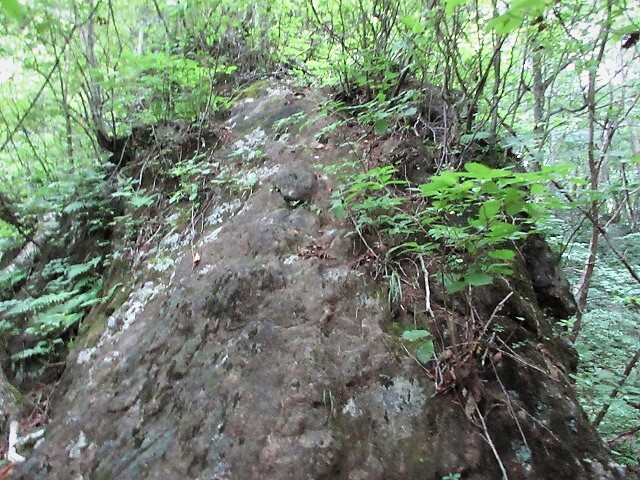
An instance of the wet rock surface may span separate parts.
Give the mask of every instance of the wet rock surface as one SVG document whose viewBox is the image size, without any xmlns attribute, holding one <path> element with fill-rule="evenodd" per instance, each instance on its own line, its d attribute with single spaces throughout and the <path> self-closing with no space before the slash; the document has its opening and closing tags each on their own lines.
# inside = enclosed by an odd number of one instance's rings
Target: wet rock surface
<svg viewBox="0 0 640 480">
<path fill-rule="evenodd" d="M 554 358 L 554 343 L 525 328 L 520 332 L 532 345 L 520 351 L 511 350 L 494 368 L 478 360 L 476 368 L 485 370 L 482 424 L 472 420 L 461 389 L 438 393 L 428 373 L 400 348 L 396 336 L 385 333 L 392 321 L 386 291 L 357 261 L 351 239 L 344 238 L 348 227 L 327 213 L 333 181 L 315 168 L 318 163 L 328 165 L 354 155 L 337 139 L 330 139 L 322 153 L 312 147 L 323 122 L 315 122 L 302 133 L 292 126 L 285 137 L 277 135 L 273 124 L 301 112 L 312 116 L 321 98 L 313 92 L 291 104 L 286 88 L 266 88 L 259 98 L 242 100 L 225 126 L 234 135 L 215 156 L 238 170 L 238 178 L 256 178 L 248 196 L 221 195 L 207 210 L 204 230 L 193 239 L 181 231 L 171 232 L 157 250 L 157 261 L 142 265 L 128 299 L 111 317 L 95 345 L 80 340 L 56 392 L 46 439 L 15 472 L 15 478 L 32 479 L 381 479 L 439 479 L 450 473 L 461 473 L 467 479 L 525 478 L 530 479 L 580 479 L 613 478 L 619 476 L 576 400 L 568 375 Z M 545 268 L 535 265 L 530 292 L 553 292 Z M 553 319 L 538 311 L 537 321 L 550 323 Z"/>
</svg>

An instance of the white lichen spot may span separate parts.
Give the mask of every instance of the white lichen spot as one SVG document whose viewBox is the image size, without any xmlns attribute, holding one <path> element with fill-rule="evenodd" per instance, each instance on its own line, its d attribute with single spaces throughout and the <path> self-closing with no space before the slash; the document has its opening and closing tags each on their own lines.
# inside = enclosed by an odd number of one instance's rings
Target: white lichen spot
<svg viewBox="0 0 640 480">
<path fill-rule="evenodd" d="M 253 173 L 260 182 L 262 182 L 271 177 L 277 173 L 282 169 L 282 164 L 277 164 L 272 166 L 263 166 L 255 170 Z"/>
<path fill-rule="evenodd" d="M 392 383 L 389 387 L 380 386 L 380 395 L 379 399 L 382 403 L 385 410 L 390 417 L 397 416 L 401 414 L 413 416 L 417 416 L 421 414 L 427 398 L 422 388 L 418 385 L 402 377 L 396 377 L 392 379 Z"/>
<path fill-rule="evenodd" d="M 180 213 L 176 212 L 172 214 L 164 220 L 165 223 L 170 225 L 176 222 L 180 219 Z"/>
<path fill-rule="evenodd" d="M 171 249 L 175 248 L 180 245 L 180 236 L 178 232 L 173 232 L 166 235 L 160 242 L 160 247 L 163 249 Z"/>
<path fill-rule="evenodd" d="M 175 267 L 176 262 L 172 257 L 164 256 L 166 257 L 155 258 L 150 264 L 150 268 L 158 272 L 163 272 L 168 270 L 171 268 Z"/>
<path fill-rule="evenodd" d="M 258 127 L 249 133 L 245 135 L 244 139 L 245 143 L 245 146 L 252 147 L 256 147 L 264 144 L 267 137 L 265 130 L 259 127 Z"/>
<path fill-rule="evenodd" d="M 379 300 L 375 297 L 364 295 L 360 295 L 359 294 L 358 299 L 360 306 L 364 307 L 375 308 L 375 309 L 380 308 L 380 304 Z"/>
<path fill-rule="evenodd" d="M 215 241 L 218 237 L 223 227 L 224 226 L 220 226 L 203 238 L 201 244 L 206 244 Z"/>
<path fill-rule="evenodd" d="M 198 271 L 199 275 L 202 276 L 209 274 L 210 272 L 214 270 L 215 266 L 212 264 L 210 264 L 203 267 L 203 268 Z"/>
<path fill-rule="evenodd" d="M 222 358 L 217 366 L 219 368 L 223 367 L 226 363 L 229 357 L 225 354 L 223 358 Z"/>
<path fill-rule="evenodd" d="M 114 362 L 117 358 L 121 357 L 121 353 L 118 351 L 113 351 L 105 356 L 103 359 L 103 363 L 109 364 Z"/>
<path fill-rule="evenodd" d="M 226 480 L 231 478 L 231 473 L 230 464 L 225 461 L 221 461 L 216 464 L 213 468 L 212 476 L 211 478 L 218 480 Z"/>
<path fill-rule="evenodd" d="M 291 135 L 289 134 L 291 133 L 287 132 L 279 136 L 278 141 L 277 139 L 278 143 L 285 145 L 288 145 L 289 140 Z"/>
<path fill-rule="evenodd" d="M 88 446 L 87 439 L 85 433 L 81 431 L 76 442 L 73 442 L 68 445 L 66 449 L 69 453 L 69 458 L 73 459 L 77 459 L 81 457 L 82 450 Z"/>
<path fill-rule="evenodd" d="M 349 274 L 349 270 L 345 268 L 331 268 L 333 269 L 328 269 L 324 272 L 324 276 L 329 280 L 334 282 L 339 281 L 346 279 Z"/>
<path fill-rule="evenodd" d="M 280 95 L 284 96 L 288 94 L 292 93 L 290 89 L 282 89 L 275 87 L 266 87 L 266 92 L 268 96 L 273 96 Z"/>
<path fill-rule="evenodd" d="M 331 431 L 313 431 L 307 432 L 299 436 L 297 440 L 301 447 L 306 449 L 319 448 L 328 448 L 332 443 L 332 435 L 333 435 Z"/>
<path fill-rule="evenodd" d="M 96 351 L 96 347 L 92 347 L 83 350 L 79 352 L 77 359 L 77 364 L 81 364 L 88 363 L 92 360 L 93 355 Z"/>
<path fill-rule="evenodd" d="M 299 260 L 299 256 L 297 255 L 292 255 L 284 259 L 283 264 L 286 265 L 290 265 L 294 264 Z"/>
<path fill-rule="evenodd" d="M 242 204 L 241 200 L 236 198 L 232 202 L 224 203 L 214 208 L 211 213 L 206 220 L 207 225 L 215 225 L 221 223 L 224 219 L 225 215 L 231 213 L 231 214 L 239 208 Z"/>
<path fill-rule="evenodd" d="M 243 139 L 239 140 L 234 143 L 234 148 L 237 150 L 254 150 L 258 147 L 264 145 L 266 138 L 266 133 L 262 128 L 258 127 L 246 135 Z"/>
<path fill-rule="evenodd" d="M 363 414 L 362 410 L 358 407 L 353 398 L 350 398 L 346 405 L 342 408 L 342 413 L 345 414 L 351 415 L 353 417 L 357 418 L 362 416 Z"/>
<path fill-rule="evenodd" d="M 107 321 L 107 329 L 103 334 L 98 344 L 100 348 L 108 339 L 116 337 L 128 329 L 149 301 L 167 288 L 163 283 L 157 285 L 149 281 L 140 287 L 134 289 L 127 300 L 122 307 L 109 317 Z"/>
</svg>

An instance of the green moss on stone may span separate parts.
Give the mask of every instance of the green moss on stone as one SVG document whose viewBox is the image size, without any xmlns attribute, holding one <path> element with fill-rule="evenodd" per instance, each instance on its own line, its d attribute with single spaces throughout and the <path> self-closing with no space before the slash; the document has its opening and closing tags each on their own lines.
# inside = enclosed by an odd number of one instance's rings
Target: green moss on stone
<svg viewBox="0 0 640 480">
<path fill-rule="evenodd" d="M 265 88 L 270 83 L 268 79 L 263 79 L 252 83 L 239 90 L 235 96 L 235 100 L 240 100 L 250 98 L 257 98 L 261 96 L 261 89 Z"/>
</svg>

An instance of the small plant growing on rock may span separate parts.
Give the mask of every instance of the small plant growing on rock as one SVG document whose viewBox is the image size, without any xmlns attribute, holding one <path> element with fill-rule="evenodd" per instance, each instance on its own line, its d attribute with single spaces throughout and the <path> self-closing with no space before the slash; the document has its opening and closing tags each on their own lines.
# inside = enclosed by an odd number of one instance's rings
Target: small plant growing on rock
<svg viewBox="0 0 640 480">
<path fill-rule="evenodd" d="M 536 220 L 542 216 L 550 203 L 545 184 L 555 172 L 549 168 L 537 172 L 523 173 L 507 169 L 491 168 L 478 163 L 467 163 L 462 172 L 447 171 L 431 178 L 429 182 L 410 189 L 406 181 L 397 179 L 395 166 L 378 167 L 367 172 L 345 176 L 344 184 L 349 186 L 334 193 L 333 211 L 340 216 L 349 216 L 353 221 L 356 232 L 360 234 L 369 233 L 385 239 L 383 243 L 393 246 L 386 251 L 386 256 L 396 253 L 419 256 L 441 252 L 441 277 L 448 293 L 455 293 L 469 287 L 490 284 L 497 275 L 508 275 L 512 273 L 510 263 L 515 257 L 515 243 L 536 231 Z"/>
</svg>

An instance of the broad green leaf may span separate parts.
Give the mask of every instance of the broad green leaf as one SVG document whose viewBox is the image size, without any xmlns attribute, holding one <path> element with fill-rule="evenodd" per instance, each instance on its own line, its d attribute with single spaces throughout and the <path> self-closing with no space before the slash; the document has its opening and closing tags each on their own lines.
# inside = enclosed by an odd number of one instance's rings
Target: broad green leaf
<svg viewBox="0 0 640 480">
<path fill-rule="evenodd" d="M 413 341 L 426 338 L 430 338 L 430 331 L 425 330 L 416 329 L 418 330 L 407 330 L 403 332 L 402 337 L 404 340 Z"/>
<path fill-rule="evenodd" d="M 512 176 L 514 174 L 510 171 L 505 169 L 494 169 L 482 164 L 474 162 L 469 163 L 465 164 L 465 170 L 469 171 L 470 176 L 480 179 L 500 178 Z"/>
<path fill-rule="evenodd" d="M 8 15 L 12 17 L 13 19 L 18 20 L 22 18 L 22 7 L 18 1 L 19 0 L 0 0 L 0 7 L 6 11 Z"/>
<path fill-rule="evenodd" d="M 458 185 L 459 175 L 453 172 L 445 172 L 437 176 L 431 178 L 429 183 L 425 184 L 421 184 L 418 188 L 423 195 L 428 196 L 435 194 L 439 194 L 445 189 L 454 185 Z"/>
<path fill-rule="evenodd" d="M 409 116 L 409 117 L 413 116 L 417 114 L 417 108 L 413 107 L 410 107 L 402 112 L 402 115 L 405 116 Z"/>
<path fill-rule="evenodd" d="M 505 212 L 507 215 L 514 216 L 526 209 L 528 203 L 524 199 L 520 198 L 515 198 L 505 202 Z"/>
<path fill-rule="evenodd" d="M 491 236 L 495 238 L 497 237 L 507 239 L 511 237 L 514 233 L 518 232 L 518 228 L 511 224 L 504 222 L 497 222 L 490 226 Z"/>
<path fill-rule="evenodd" d="M 493 178 L 494 176 L 492 172 L 494 170 L 482 164 L 474 162 L 470 162 L 465 164 L 465 170 L 472 176 L 476 178 Z"/>
<path fill-rule="evenodd" d="M 445 290 L 447 294 L 453 294 L 459 292 L 463 290 L 469 286 L 468 283 L 461 281 L 457 281 L 448 284 Z"/>
<path fill-rule="evenodd" d="M 330 209 L 338 219 L 343 219 L 347 217 L 346 212 L 343 204 L 341 200 L 337 199 L 332 202 L 332 207 L 331 205 Z"/>
<path fill-rule="evenodd" d="M 489 200 L 483 204 L 480 208 L 479 213 L 479 218 L 484 224 L 488 224 L 496 215 L 500 209 L 500 203 L 496 200 Z"/>
<path fill-rule="evenodd" d="M 498 274 L 509 275 L 513 273 L 512 267 L 511 269 L 509 265 L 502 263 L 496 263 L 489 265 L 486 269 L 487 272 L 491 272 L 493 274 Z"/>
<path fill-rule="evenodd" d="M 537 12 L 541 10 L 546 6 L 547 0 L 514 0 L 510 5 L 510 10 L 521 11 L 530 11 Z"/>
<path fill-rule="evenodd" d="M 496 259 L 505 260 L 511 260 L 515 257 L 515 253 L 513 250 L 505 249 L 499 249 L 488 252 L 489 257 Z"/>
<path fill-rule="evenodd" d="M 487 194 L 494 196 L 498 196 L 500 194 L 501 190 L 500 186 L 498 185 L 493 181 L 485 181 L 482 185 L 482 193 Z"/>
<path fill-rule="evenodd" d="M 426 363 L 432 360 L 435 349 L 432 341 L 429 340 L 422 343 L 416 352 L 416 356 L 418 360 L 422 363 Z"/>
<path fill-rule="evenodd" d="M 492 276 L 482 272 L 473 272 L 475 273 L 470 273 L 464 276 L 464 280 L 468 285 L 473 286 L 479 286 L 491 284 L 494 281 Z"/>
<path fill-rule="evenodd" d="M 468 2 L 470 0 L 445 0 L 445 12 L 448 16 L 449 15 L 453 13 L 456 6 L 464 4 Z"/>
<path fill-rule="evenodd" d="M 547 190 L 547 185 L 543 184 L 535 184 L 531 186 L 531 194 L 536 195 L 545 193 Z"/>
<path fill-rule="evenodd" d="M 487 22 L 487 26 L 492 29 L 497 33 L 501 35 L 506 35 L 517 29 L 524 21 L 524 15 L 520 12 L 516 13 L 510 10 L 504 14 L 492 19 Z"/>
<path fill-rule="evenodd" d="M 459 184 L 458 188 L 461 190 L 466 191 L 471 189 L 475 184 L 476 183 L 472 180 L 467 180 Z"/>
<path fill-rule="evenodd" d="M 379 135 L 385 134 L 388 130 L 389 129 L 389 125 L 386 119 L 379 119 L 375 121 L 374 127 L 375 133 Z"/>
</svg>

